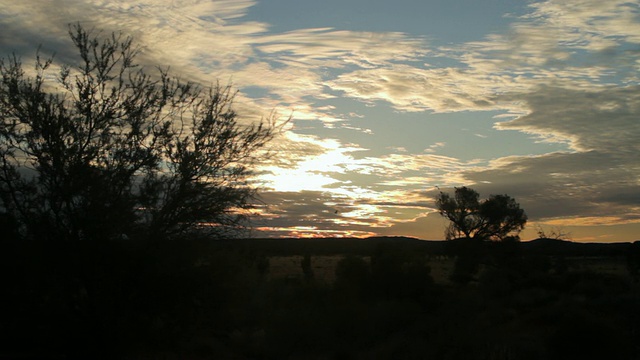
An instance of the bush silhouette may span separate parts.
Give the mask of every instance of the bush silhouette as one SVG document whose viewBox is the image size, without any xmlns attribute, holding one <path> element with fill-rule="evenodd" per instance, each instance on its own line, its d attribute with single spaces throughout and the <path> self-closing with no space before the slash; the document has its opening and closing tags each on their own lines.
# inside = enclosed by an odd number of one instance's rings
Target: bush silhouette
<svg viewBox="0 0 640 360">
<path fill-rule="evenodd" d="M 102 37 L 73 24 L 68 33 L 78 53 L 76 65 L 62 64 L 58 76 L 50 76 L 53 59 L 44 60 L 37 56 L 35 75 L 29 76 L 16 55 L 0 61 L 0 205 L 7 218 L 16 224 L 21 238 L 78 240 L 129 237 L 140 234 L 154 238 L 205 229 L 220 236 L 228 236 L 243 228 L 247 208 L 251 208 L 255 192 L 247 180 L 253 165 L 267 155 L 263 147 L 275 134 L 277 127 L 273 118 L 256 123 L 241 121 L 232 107 L 235 94 L 229 86 L 201 87 L 193 83 L 181 81 L 164 70 L 149 72 L 135 62 L 140 49 L 134 46 L 131 38 L 116 34 Z"/>
<path fill-rule="evenodd" d="M 525 227 L 527 216 L 514 199 L 507 195 L 492 195 L 487 199 L 480 202 L 478 193 L 473 189 L 466 187 L 455 188 L 454 196 L 441 192 L 436 200 L 436 207 L 442 216 L 447 218 L 451 223 L 445 233 L 447 239 L 453 239 L 463 237 L 484 240 L 502 240 L 516 236 Z"/>
</svg>

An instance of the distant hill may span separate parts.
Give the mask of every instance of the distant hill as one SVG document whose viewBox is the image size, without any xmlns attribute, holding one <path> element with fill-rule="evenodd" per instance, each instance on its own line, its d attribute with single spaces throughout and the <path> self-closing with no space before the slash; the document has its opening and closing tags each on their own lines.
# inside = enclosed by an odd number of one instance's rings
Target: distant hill
<svg viewBox="0 0 640 360">
<path fill-rule="evenodd" d="M 527 252 L 553 256 L 622 256 L 627 254 L 632 248 L 633 244 L 628 242 L 624 243 L 581 243 L 555 239 L 541 238 L 530 241 L 522 242 L 522 247 Z"/>
<path fill-rule="evenodd" d="M 422 240 L 410 237 L 398 236 L 377 236 L 366 238 L 265 238 L 214 240 L 205 240 L 199 245 L 210 249 L 214 248 L 252 252 L 269 255 L 340 255 L 369 255 L 379 250 L 380 246 L 387 246 L 434 255 L 446 255 L 451 248 L 449 242 L 444 240 Z M 520 246 L 525 253 L 550 256 L 622 256 L 627 255 L 633 245 L 632 243 L 581 243 L 563 240 L 547 239 L 537 239 L 533 240 L 520 242 Z"/>
<path fill-rule="evenodd" d="M 196 237 L 179 241 L 159 241 L 163 244 L 150 245 L 145 242 L 123 241 L 120 246 L 138 248 L 148 246 L 161 248 L 167 251 L 186 252 L 192 251 L 202 253 L 219 250 L 230 251 L 236 251 L 268 255 L 347 255 L 351 254 L 364 256 L 373 254 L 383 246 L 387 246 L 402 250 L 419 252 L 431 255 L 454 255 L 457 247 L 455 243 L 464 239 L 450 241 L 442 240 L 424 240 L 412 237 L 400 236 L 375 236 L 366 238 L 339 238 L 335 237 L 319 238 L 255 238 L 233 239 L 213 239 L 206 237 Z M 640 240 L 634 242 L 608 243 L 583 243 L 545 238 L 516 243 L 525 254 L 553 256 L 624 256 L 631 255 L 640 258 Z M 4 250 L 27 246 L 27 243 L 18 243 L 6 242 L 2 245 Z M 87 244 L 82 245 L 91 247 L 96 244 Z"/>
<path fill-rule="evenodd" d="M 226 240 L 220 241 L 228 246 L 236 248 L 241 247 L 245 249 L 274 255 L 297 254 L 323 254 L 327 255 L 336 254 L 355 254 L 364 255 L 371 254 L 381 246 L 389 246 L 400 247 L 406 250 L 423 252 L 431 254 L 446 254 L 449 248 L 448 241 L 440 240 L 421 240 L 416 238 L 399 236 L 377 236 L 366 238 L 267 238 Z M 525 253 L 552 256 L 625 256 L 635 245 L 631 243 L 583 243 L 561 240 L 543 238 L 519 243 Z"/>
</svg>

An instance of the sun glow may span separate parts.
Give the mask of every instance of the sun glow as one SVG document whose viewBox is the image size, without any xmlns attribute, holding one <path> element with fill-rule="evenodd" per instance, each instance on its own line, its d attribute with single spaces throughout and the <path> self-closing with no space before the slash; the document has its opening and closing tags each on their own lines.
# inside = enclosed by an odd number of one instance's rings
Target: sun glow
<svg viewBox="0 0 640 360">
<path fill-rule="evenodd" d="M 345 182 L 334 178 L 329 174 L 345 174 L 346 168 L 356 163 L 356 160 L 347 153 L 363 149 L 347 147 L 341 147 L 338 142 L 333 141 L 331 142 L 324 142 L 320 144 L 325 148 L 325 152 L 315 155 L 310 155 L 300 161 L 292 168 L 274 166 L 270 166 L 263 169 L 265 174 L 258 177 L 258 180 L 262 182 L 266 188 L 281 192 L 322 191 L 332 191 L 328 186 Z"/>
<path fill-rule="evenodd" d="M 303 169 L 298 168 L 292 169 L 272 168 L 272 173 L 260 176 L 259 180 L 264 183 L 266 187 L 278 192 L 300 192 L 305 190 L 312 191 L 326 191 L 326 186 L 340 182 L 326 175 L 309 172 Z"/>
</svg>

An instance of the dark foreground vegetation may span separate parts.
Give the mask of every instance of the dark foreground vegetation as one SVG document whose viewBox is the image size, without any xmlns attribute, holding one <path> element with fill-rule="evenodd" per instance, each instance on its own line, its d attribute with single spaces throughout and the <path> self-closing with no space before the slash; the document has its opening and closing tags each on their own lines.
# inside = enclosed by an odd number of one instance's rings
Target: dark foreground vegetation
<svg viewBox="0 0 640 360">
<path fill-rule="evenodd" d="M 191 240 L 156 242 L 129 241 L 57 243 L 3 242 L 1 253 L 3 304 L 0 311 L 0 358 L 36 358 L 291 359 L 640 359 L 640 288 L 638 280 L 640 244 L 589 245 L 549 240 L 515 243 L 424 242 L 403 238 L 356 240 Z M 318 255 L 340 255 L 335 281 L 329 283 L 315 279 L 309 260 Z M 271 258 L 282 255 L 301 255 L 300 276 L 278 278 L 269 275 Z M 432 281 L 429 259 L 448 257 L 455 263 L 451 281 L 445 284 Z M 625 271 L 617 275 L 574 265 L 598 256 L 619 263 Z"/>
<path fill-rule="evenodd" d="M 493 195 L 482 201 L 476 191 L 462 186 L 452 196 L 441 192 L 435 203 L 440 213 L 452 222 L 446 233 L 449 242 L 423 242 L 405 238 L 297 240 L 217 240 L 243 234 L 256 201 L 252 167 L 274 155 L 265 146 L 282 128 L 273 115 L 255 123 L 233 111 L 234 93 L 229 86 L 202 87 L 170 74 L 168 69 L 145 69 L 134 62 L 139 50 L 127 36 L 83 29 L 79 24 L 69 26 L 70 39 L 79 54 L 69 65 L 36 56 L 35 67 L 27 70 L 16 55 L 0 61 L 0 272 L 2 302 L 0 308 L 0 358 L 226 359 L 640 359 L 640 287 L 638 279 L 640 244 L 584 245 L 548 240 L 520 244 L 516 238 L 528 219 L 516 200 L 507 195 Z M 325 268 L 332 276 L 316 276 L 315 259 L 329 255 L 338 260 Z M 278 269 L 270 263 L 287 257 L 296 260 L 292 269 Z M 596 265 L 604 259 L 625 271 L 603 271 Z"/>
</svg>

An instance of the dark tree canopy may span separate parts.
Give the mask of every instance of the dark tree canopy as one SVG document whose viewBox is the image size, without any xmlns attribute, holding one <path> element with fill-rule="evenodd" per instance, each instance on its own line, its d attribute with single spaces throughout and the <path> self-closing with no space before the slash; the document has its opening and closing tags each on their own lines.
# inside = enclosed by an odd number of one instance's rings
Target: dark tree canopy
<svg viewBox="0 0 640 360">
<path fill-rule="evenodd" d="M 492 195 L 487 199 L 480 201 L 478 192 L 468 187 L 455 188 L 454 196 L 441 192 L 436 200 L 436 206 L 440 214 L 451 222 L 445 233 L 447 239 L 463 238 L 470 238 L 486 240 L 503 240 L 511 236 L 517 236 L 526 224 L 527 217 L 524 211 L 514 199 L 507 195 Z"/>
<path fill-rule="evenodd" d="M 0 61 L 0 211 L 16 224 L 21 238 L 49 238 L 73 240 L 120 237 L 138 233 L 153 236 L 168 236 L 200 228 L 225 236 L 239 229 L 244 229 L 246 213 L 255 198 L 255 190 L 249 182 L 252 166 L 269 154 L 264 147 L 278 130 L 273 118 L 247 124 L 240 121 L 232 106 L 235 94 L 229 86 L 202 87 L 194 83 L 181 81 L 164 69 L 146 70 L 134 62 L 138 51 L 131 38 L 116 34 L 101 36 L 76 25 L 70 27 L 69 35 L 78 52 L 77 64 L 61 64 L 57 73 L 52 74 L 54 62 L 37 57 L 35 74 L 27 74 L 16 55 Z"/>
</svg>

